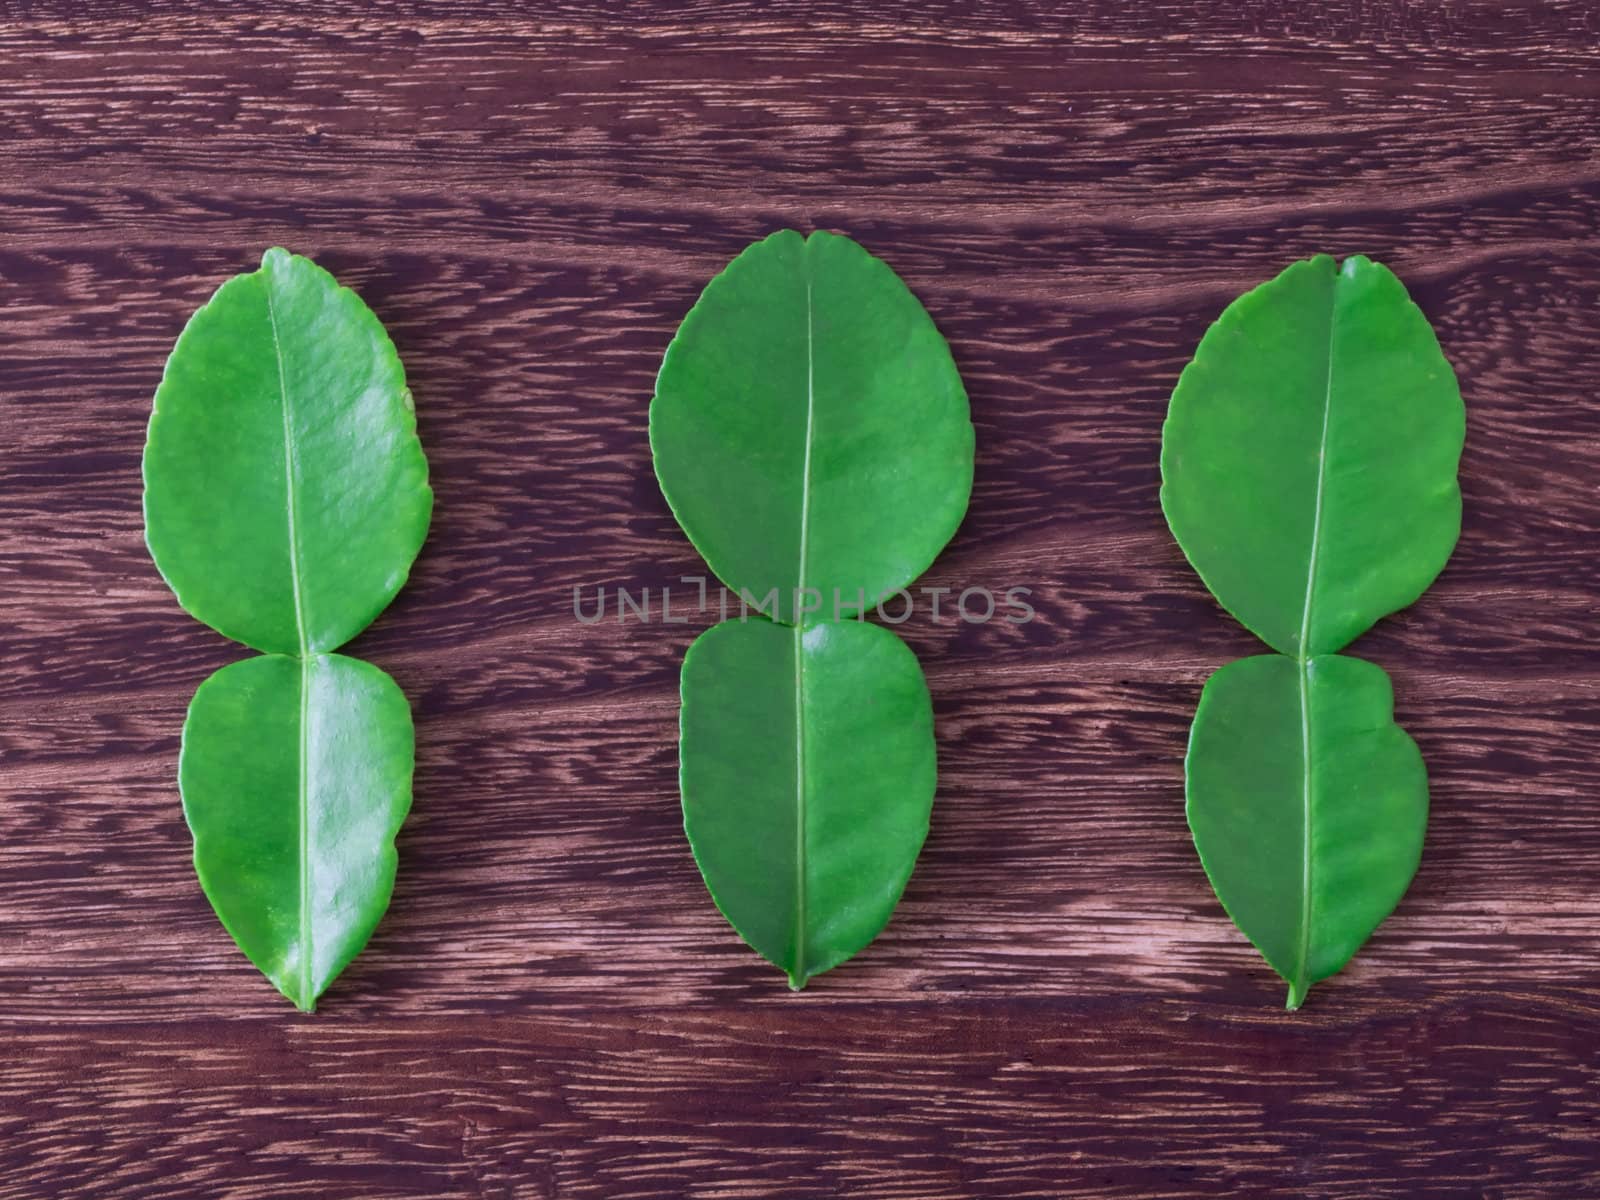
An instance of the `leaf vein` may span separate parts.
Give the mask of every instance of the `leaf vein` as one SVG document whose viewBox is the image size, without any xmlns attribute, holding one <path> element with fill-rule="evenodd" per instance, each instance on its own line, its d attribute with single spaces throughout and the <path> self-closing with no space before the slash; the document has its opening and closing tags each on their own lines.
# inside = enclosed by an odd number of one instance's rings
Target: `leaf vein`
<svg viewBox="0 0 1600 1200">
<path fill-rule="evenodd" d="M 797 614 L 794 638 L 796 803 L 795 851 L 796 865 L 795 892 L 795 950 L 791 984 L 800 987 L 804 983 L 807 912 L 807 870 L 804 717 L 804 673 L 803 628 L 798 610 L 805 590 L 808 565 L 809 514 L 812 445 L 814 433 L 815 368 L 813 298 L 809 259 L 807 255 L 805 272 L 807 381 L 806 388 L 806 421 L 800 509 L 799 559 L 797 566 L 797 585 L 793 603 Z"/>
<path fill-rule="evenodd" d="M 1312 621 L 1323 515 L 1335 356 L 1334 341 L 1337 318 L 1337 294 L 1340 278 L 1336 273 L 1329 311 L 1324 399 L 1318 451 L 1318 471 L 1302 618 L 1297 654 L 1301 715 L 1303 789 L 1302 872 L 1302 898 L 1299 943 L 1295 979 L 1290 987 L 1289 1008 L 1297 1008 L 1308 987 L 1309 957 L 1314 910 L 1313 893 L 1313 813 L 1315 801 L 1312 750 L 1312 724 L 1309 683 L 1309 638 Z"/>
<path fill-rule="evenodd" d="M 279 386 L 283 433 L 288 553 L 300 659 L 300 692 L 298 742 L 298 835 L 299 885 L 298 894 L 300 955 L 299 959 L 300 1007 L 311 1004 L 313 943 L 313 925 L 310 912 L 309 852 L 310 848 L 309 780 L 308 776 L 310 660 L 300 569 L 297 523 L 296 474 L 294 428 L 281 340 L 273 296 L 271 274 L 264 272 L 263 281 Z"/>
</svg>

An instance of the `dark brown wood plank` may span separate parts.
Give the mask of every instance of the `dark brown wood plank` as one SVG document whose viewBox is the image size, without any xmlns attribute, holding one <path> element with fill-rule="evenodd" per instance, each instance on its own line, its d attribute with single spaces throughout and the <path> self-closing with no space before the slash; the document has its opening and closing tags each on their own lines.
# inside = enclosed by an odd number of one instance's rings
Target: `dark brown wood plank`
<svg viewBox="0 0 1600 1200">
<path fill-rule="evenodd" d="M 568 1198 L 873 1195 L 904 1200 L 964 1200 L 975 1195 L 1045 1200 L 1185 1200 L 1190 1197 L 1295 1194 L 1399 1200 L 1578 1196 L 1594 1160 L 1586 1134 L 1599 1117 L 1592 1046 L 1598 1012 L 1590 999 L 1558 1002 L 1511 994 L 1460 993 L 1429 1008 L 1348 1003 L 1297 1023 L 1255 1008 L 1065 1000 L 922 1006 L 812 1005 L 803 1023 L 769 1005 L 559 1016 L 521 1014 L 455 1024 L 449 1038 L 410 1022 L 193 1021 L 183 1026 L 110 1024 L 30 1035 L 27 1064 L 0 1085 L 15 1114 L 5 1120 L 11 1169 L 0 1197 L 33 1197 L 24 1180 L 47 1178 L 75 1194 L 184 1200 L 194 1195 L 277 1196 L 289 1178 L 307 1195 Z"/>
<path fill-rule="evenodd" d="M 1028 4 L 933 5 L 901 18 L 840 4 L 592 4 L 45 2 L 0 15 L 0 1111 L 0 1197 L 883 1197 L 1582 1197 L 1594 1191 L 1600 926 L 1600 501 L 1600 11 L 1588 3 Z M 738 942 L 708 902 L 682 839 L 675 792 L 676 667 L 710 611 L 678 624 L 576 620 L 573 589 L 663 590 L 691 609 L 702 568 L 654 487 L 643 420 L 661 351 L 703 282 L 744 243 L 782 224 L 847 230 L 900 270 L 949 337 L 972 397 L 980 460 L 969 519 L 922 585 L 1032 589 L 1029 625 L 917 617 L 898 628 L 925 661 L 940 722 L 941 785 L 932 836 L 900 911 L 875 946 L 798 997 Z M 1200 684 L 1256 643 L 1212 603 L 1170 539 L 1157 506 L 1159 428 L 1174 378 L 1221 306 L 1292 258 L 1320 250 L 1378 256 L 1401 272 L 1460 373 L 1469 413 L 1462 544 L 1428 595 L 1355 645 L 1396 678 L 1399 716 L 1429 760 L 1433 810 L 1422 870 L 1394 918 L 1298 1015 L 1211 898 L 1182 821 L 1182 750 Z M 415 702 L 418 787 L 393 907 L 372 944 L 309 1019 L 291 1013 L 229 943 L 194 882 L 173 778 L 184 706 L 205 674 L 244 654 L 181 613 L 142 549 L 138 465 L 150 398 L 173 337 L 216 285 L 278 242 L 320 258 L 379 312 L 405 357 L 439 501 L 434 531 L 405 593 L 353 649 L 392 671 Z"/>
</svg>

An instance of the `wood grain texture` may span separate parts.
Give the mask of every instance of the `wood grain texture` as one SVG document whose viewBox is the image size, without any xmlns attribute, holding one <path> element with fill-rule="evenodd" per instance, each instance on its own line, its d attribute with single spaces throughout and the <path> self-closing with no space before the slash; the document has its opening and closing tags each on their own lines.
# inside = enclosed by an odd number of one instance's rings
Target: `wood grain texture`
<svg viewBox="0 0 1600 1200">
<path fill-rule="evenodd" d="M 633 6 L 369 3 L 44 2 L 0 9 L 0 1200 L 69 1197 L 809 1198 L 1587 1198 L 1600 1186 L 1600 650 L 1600 403 L 1600 10 L 1587 3 L 1239 3 L 932 4 L 902 19 L 840 4 Z M 709 613 L 680 624 L 575 620 L 572 588 L 665 588 L 691 607 L 700 566 L 651 477 L 644 417 L 661 351 L 705 280 L 742 245 L 780 225 L 846 230 L 902 273 L 950 339 L 972 399 L 979 458 L 970 516 L 923 585 L 1033 588 L 1030 625 L 915 619 L 899 627 L 926 664 L 937 714 L 942 774 L 931 839 L 899 913 L 869 951 L 796 997 L 735 938 L 708 901 L 682 837 L 674 779 L 677 664 Z M 1351 649 L 1384 665 L 1431 770 L 1433 812 L 1421 871 L 1396 915 L 1299 1014 L 1211 897 L 1182 818 L 1182 752 L 1203 678 L 1257 646 L 1207 595 L 1164 528 L 1157 502 L 1159 431 L 1171 385 L 1207 325 L 1233 295 L 1310 252 L 1365 253 L 1393 265 L 1436 327 L 1468 400 L 1464 537 L 1438 584 Z M 141 545 L 139 451 L 162 361 L 189 312 L 271 243 L 317 257 L 380 314 L 406 360 L 438 501 L 434 529 L 406 591 L 351 651 L 390 670 L 413 700 L 420 751 L 391 913 L 313 1018 L 292 1013 L 230 944 L 195 883 L 174 779 L 185 705 L 208 672 L 244 654 L 184 615 Z"/>
</svg>

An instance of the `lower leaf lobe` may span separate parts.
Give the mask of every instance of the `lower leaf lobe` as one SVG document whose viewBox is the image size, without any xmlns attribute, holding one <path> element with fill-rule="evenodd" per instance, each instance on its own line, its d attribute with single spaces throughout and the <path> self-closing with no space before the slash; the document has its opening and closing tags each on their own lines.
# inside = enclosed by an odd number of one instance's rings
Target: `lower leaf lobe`
<svg viewBox="0 0 1600 1200">
<path fill-rule="evenodd" d="M 1230 917 L 1289 985 L 1288 1008 L 1298 1008 L 1311 984 L 1338 972 L 1396 905 L 1417 869 L 1427 817 L 1427 774 L 1415 742 L 1393 722 L 1393 690 L 1382 668 L 1354 657 L 1329 655 L 1303 660 L 1267 654 L 1229 663 L 1207 680 L 1192 728 L 1186 767 L 1188 817 L 1205 870 Z"/>
<path fill-rule="evenodd" d="M 185 815 L 195 839 L 195 868 L 219 918 L 247 956 L 295 1006 L 306 1011 L 367 942 L 388 904 L 396 871 L 394 837 L 410 806 L 414 736 L 409 704 L 393 679 L 373 665 L 339 655 L 288 656 L 263 655 L 231 664 L 217 671 L 198 688 L 185 722 L 179 772 Z"/>
<path fill-rule="evenodd" d="M 680 770 L 686 832 L 713 900 L 746 942 L 786 973 L 795 988 L 855 954 L 879 933 L 898 902 L 927 833 L 936 778 L 931 700 L 916 656 L 893 632 L 856 620 L 794 628 L 758 619 L 727 621 L 703 633 L 686 654 L 682 678 Z"/>
</svg>

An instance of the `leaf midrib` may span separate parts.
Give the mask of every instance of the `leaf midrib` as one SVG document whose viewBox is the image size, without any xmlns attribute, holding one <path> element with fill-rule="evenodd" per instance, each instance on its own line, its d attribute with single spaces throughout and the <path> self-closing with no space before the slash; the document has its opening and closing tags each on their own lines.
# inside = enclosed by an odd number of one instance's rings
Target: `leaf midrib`
<svg viewBox="0 0 1600 1200">
<path fill-rule="evenodd" d="M 791 987 L 804 985 L 807 908 L 806 785 L 805 776 L 804 713 L 804 630 L 797 610 L 794 631 L 796 814 L 795 829 L 795 900 L 794 961 L 790 976 Z M 808 561 L 809 515 L 815 391 L 814 328 L 812 286 L 809 258 L 806 254 L 804 261 L 806 316 L 806 416 L 800 507 L 800 524 L 795 594 L 792 601 L 796 610 L 804 593 Z"/>
<path fill-rule="evenodd" d="M 298 1006 L 308 1008 L 312 991 L 313 924 L 310 913 L 309 830 L 309 720 L 310 658 L 302 589 L 297 529 L 297 489 L 294 429 L 282 346 L 275 309 L 271 273 L 263 271 L 263 283 L 279 385 L 284 445 L 284 464 L 288 553 L 299 651 L 300 683 L 298 741 L 298 785 L 299 921 L 300 945 Z"/>
<path fill-rule="evenodd" d="M 1313 911 L 1313 822 L 1314 792 L 1312 761 L 1312 725 L 1309 689 L 1309 660 L 1308 647 L 1312 621 L 1323 515 L 1327 452 L 1334 372 L 1334 338 L 1338 308 L 1337 297 L 1340 278 L 1337 267 L 1330 299 L 1323 411 L 1318 450 L 1318 471 L 1302 618 L 1296 657 L 1300 693 L 1303 779 L 1302 900 L 1299 947 L 1295 977 L 1291 984 L 1287 1007 L 1297 1009 L 1306 992 Z"/>
</svg>

